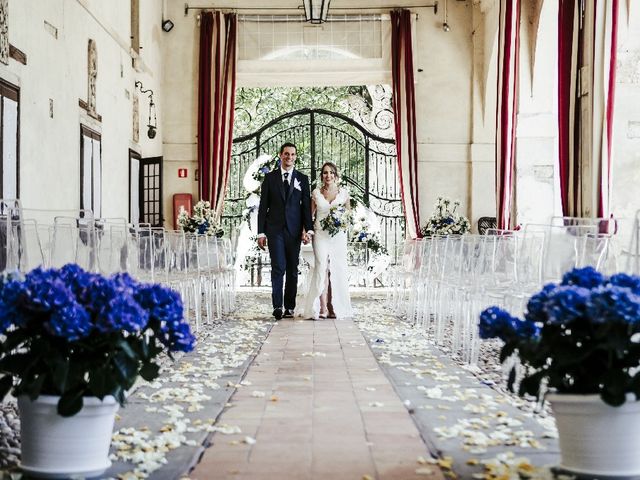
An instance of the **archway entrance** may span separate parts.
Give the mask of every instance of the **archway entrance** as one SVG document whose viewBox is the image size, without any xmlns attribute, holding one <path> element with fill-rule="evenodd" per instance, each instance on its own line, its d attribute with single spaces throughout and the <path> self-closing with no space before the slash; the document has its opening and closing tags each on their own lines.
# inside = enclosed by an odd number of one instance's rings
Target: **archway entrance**
<svg viewBox="0 0 640 480">
<path fill-rule="evenodd" d="M 245 217 L 246 201 L 248 193 L 244 180 L 251 165 L 263 154 L 275 155 L 283 142 L 294 142 L 298 148 L 298 163 L 296 167 L 310 177 L 312 185 L 316 183 L 318 170 L 324 162 L 331 161 L 337 165 L 343 181 L 349 187 L 352 197 L 370 209 L 376 216 L 380 225 L 380 239 L 383 246 L 392 251 L 393 247 L 404 238 L 404 222 L 394 140 L 374 134 L 354 120 L 343 114 L 322 109 L 306 109 L 286 113 L 272 120 L 253 132 L 234 139 L 230 177 L 223 219 L 225 231 L 236 231 Z"/>
</svg>

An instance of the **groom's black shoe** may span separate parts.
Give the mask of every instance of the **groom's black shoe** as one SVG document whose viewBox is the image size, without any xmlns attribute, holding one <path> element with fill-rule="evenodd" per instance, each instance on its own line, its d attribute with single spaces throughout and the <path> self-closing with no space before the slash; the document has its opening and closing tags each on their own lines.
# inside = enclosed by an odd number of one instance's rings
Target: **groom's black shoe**
<svg viewBox="0 0 640 480">
<path fill-rule="evenodd" d="M 294 317 L 294 313 L 293 309 L 285 309 L 284 313 L 283 318 L 292 318 Z"/>
<path fill-rule="evenodd" d="M 277 321 L 283 318 L 283 312 L 282 308 L 277 308 L 273 310 L 273 315 Z"/>
</svg>

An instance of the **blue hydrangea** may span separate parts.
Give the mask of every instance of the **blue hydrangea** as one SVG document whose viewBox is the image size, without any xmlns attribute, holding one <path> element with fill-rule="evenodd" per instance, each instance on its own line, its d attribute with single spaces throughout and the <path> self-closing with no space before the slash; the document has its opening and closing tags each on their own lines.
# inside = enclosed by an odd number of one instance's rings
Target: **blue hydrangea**
<svg viewBox="0 0 640 480">
<path fill-rule="evenodd" d="M 9 279 L 0 288 L 0 334 L 4 334 L 10 326 L 24 326 L 27 320 L 24 315 L 20 315 L 19 307 L 22 303 L 26 291 L 22 283 L 14 279 Z"/>
<path fill-rule="evenodd" d="M 133 295 L 141 285 L 126 272 L 121 272 L 115 274 L 110 277 L 117 290 L 124 293 Z"/>
<path fill-rule="evenodd" d="M 163 322 L 161 325 L 161 330 L 160 341 L 169 348 L 170 351 L 175 351 L 190 352 L 195 346 L 196 339 L 191 332 L 189 325 L 183 321 L 179 321 L 175 322 Z"/>
<path fill-rule="evenodd" d="M 44 323 L 44 327 L 50 334 L 67 339 L 69 341 L 75 341 L 87 337 L 91 332 L 93 328 L 88 312 L 80 305 L 75 302 L 71 302 L 53 311 L 48 321 Z"/>
<path fill-rule="evenodd" d="M 588 315 L 592 323 L 619 322 L 634 324 L 640 322 L 640 296 L 636 295 L 630 288 L 613 285 L 609 285 L 599 288 L 592 293 L 588 306 Z"/>
<path fill-rule="evenodd" d="M 515 335 L 521 338 L 527 339 L 528 338 L 534 339 L 540 336 L 541 329 L 537 323 L 529 320 L 517 320 L 514 325 L 515 329 L 514 331 Z"/>
<path fill-rule="evenodd" d="M 208 222 L 204 222 L 198 226 L 197 233 L 200 234 L 205 234 L 207 231 L 209 227 L 209 226 Z"/>
<path fill-rule="evenodd" d="M 484 339 L 497 338 L 504 339 L 505 334 L 511 335 L 514 330 L 514 322 L 518 320 L 513 317 L 507 312 L 497 307 L 489 307 L 482 312 L 480 316 L 480 323 L 479 327 L 480 337 Z"/>
<path fill-rule="evenodd" d="M 635 295 L 640 295 L 640 277 L 635 275 L 630 275 L 623 273 L 619 273 L 610 277 L 609 283 L 616 286 L 629 288 Z"/>
<path fill-rule="evenodd" d="M 603 275 L 592 267 L 588 266 L 583 268 L 575 268 L 563 275 L 561 285 L 566 286 L 576 286 L 591 289 L 599 286 L 603 284 L 605 279 Z"/>
<path fill-rule="evenodd" d="M 29 310 L 40 313 L 48 313 L 54 310 L 75 302 L 75 297 L 72 291 L 67 286 L 57 270 L 44 270 L 38 267 L 26 275 L 24 285 L 26 290 L 24 306 Z"/>
<path fill-rule="evenodd" d="M 81 299 L 82 303 L 86 305 L 89 310 L 95 313 L 99 311 L 115 298 L 120 295 L 121 292 L 117 289 L 117 285 L 111 280 L 101 276 L 96 276 L 83 292 Z"/>
<path fill-rule="evenodd" d="M 548 323 L 560 325 L 569 323 L 584 316 L 586 312 L 587 306 L 591 293 L 590 289 L 576 286 L 560 286 L 550 291 L 547 301 L 543 305 L 548 318 Z"/>
<path fill-rule="evenodd" d="M 59 276 L 64 282 L 74 293 L 80 299 L 86 289 L 97 276 L 97 275 L 85 271 L 76 264 L 68 264 L 59 269 Z"/>
<path fill-rule="evenodd" d="M 183 318 L 183 305 L 180 295 L 175 291 L 157 284 L 146 285 L 139 289 L 135 298 L 141 306 L 149 312 L 151 318 L 163 322 L 180 322 Z"/>
<path fill-rule="evenodd" d="M 142 330 L 147 325 L 149 318 L 148 312 L 142 308 L 131 296 L 125 295 L 121 295 L 112 299 L 101 307 L 96 316 L 95 321 L 96 327 L 100 332 L 107 333 L 123 331 L 130 332 L 136 332 Z"/>
<path fill-rule="evenodd" d="M 527 311 L 524 317 L 528 320 L 534 322 L 546 323 L 548 317 L 544 307 L 545 307 L 545 303 L 549 297 L 549 293 L 553 291 L 557 286 L 554 284 L 546 284 L 541 291 L 531 296 L 527 304 Z"/>
</svg>

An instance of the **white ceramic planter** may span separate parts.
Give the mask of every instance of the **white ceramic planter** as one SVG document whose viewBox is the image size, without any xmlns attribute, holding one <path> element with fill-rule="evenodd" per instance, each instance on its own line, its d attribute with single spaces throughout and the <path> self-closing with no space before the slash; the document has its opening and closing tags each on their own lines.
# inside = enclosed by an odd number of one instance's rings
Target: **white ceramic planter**
<svg viewBox="0 0 640 480">
<path fill-rule="evenodd" d="M 60 417 L 56 410 L 59 397 L 42 395 L 32 402 L 26 395 L 18 398 L 21 426 L 21 468 L 29 475 L 42 478 L 55 478 L 75 476 L 91 477 L 101 474 L 112 465 L 108 457 L 116 412 L 119 406 L 113 397 L 107 397 L 102 401 L 94 397 L 83 398 L 84 405 L 81 411 L 72 417 Z"/>
<path fill-rule="evenodd" d="M 577 473 L 593 475 L 629 477 L 640 475 L 640 402 L 631 397 L 626 403 L 619 407 L 613 407 L 606 404 L 596 395 L 549 394 L 546 398 L 550 402 L 555 418 L 558 431 L 561 455 L 561 468 Z"/>
</svg>

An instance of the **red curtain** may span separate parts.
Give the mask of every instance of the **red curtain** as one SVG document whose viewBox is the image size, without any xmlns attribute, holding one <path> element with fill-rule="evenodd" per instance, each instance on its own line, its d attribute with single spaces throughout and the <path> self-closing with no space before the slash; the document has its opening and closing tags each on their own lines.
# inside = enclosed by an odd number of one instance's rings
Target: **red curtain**
<svg viewBox="0 0 640 480">
<path fill-rule="evenodd" d="M 577 166 L 574 160 L 579 149 L 579 141 L 578 132 L 575 128 L 575 120 L 579 113 L 576 99 L 578 51 L 579 42 L 578 35 L 578 7 L 575 0 L 559 0 L 558 21 L 558 124 L 559 146 L 559 170 L 562 211 L 564 216 L 580 216 L 577 207 L 578 203 L 579 179 Z"/>
<path fill-rule="evenodd" d="M 618 0 L 600 0 L 588 5 L 592 10 L 592 22 L 585 21 L 583 28 L 579 29 L 579 22 L 582 15 L 580 0 L 559 0 L 558 21 L 558 106 L 560 191 L 563 215 L 577 217 L 588 216 L 607 217 L 610 212 L 609 202 L 611 186 L 612 145 L 618 20 Z M 580 64 L 590 65 L 592 74 L 581 80 L 582 85 L 578 85 Z M 586 94 L 580 97 L 580 88 L 585 88 Z M 582 178 L 587 171 L 592 177 Z M 593 44 L 587 44 L 588 38 Z"/>
<path fill-rule="evenodd" d="M 408 238 L 420 238 L 419 200 L 418 181 L 418 161 L 416 131 L 415 93 L 413 64 L 412 41 L 411 14 L 409 10 L 402 9 L 391 11 L 392 37 L 392 64 L 393 102 L 396 144 L 396 148 L 402 200 L 406 219 L 406 233 Z"/>
<path fill-rule="evenodd" d="M 210 201 L 212 208 L 219 217 L 222 213 L 224 198 L 230 167 L 235 96 L 236 70 L 237 18 L 234 13 L 224 14 L 217 12 L 203 12 L 201 18 L 198 89 L 198 163 L 200 172 L 199 181 L 199 195 L 201 199 Z"/>
<path fill-rule="evenodd" d="M 613 131 L 616 75 L 618 22 L 619 4 L 618 0 L 611 0 L 605 4 L 606 11 L 602 12 L 605 17 L 601 27 L 604 31 L 602 41 L 604 45 L 604 57 L 602 61 L 603 80 L 604 84 L 602 91 L 604 106 L 604 119 L 602 131 L 601 156 L 602 160 L 601 169 L 601 177 L 598 183 L 599 187 L 598 198 L 598 217 L 608 217 L 611 212 L 610 200 L 611 190 L 611 168 L 613 160 Z M 610 33 L 610 38 L 606 38 L 607 33 Z"/>
<path fill-rule="evenodd" d="M 515 221 L 513 213 L 514 207 L 517 112 L 518 103 L 520 0 L 500 0 L 498 69 L 498 82 L 496 120 L 496 198 L 497 226 L 501 229 L 513 228 Z"/>
</svg>

